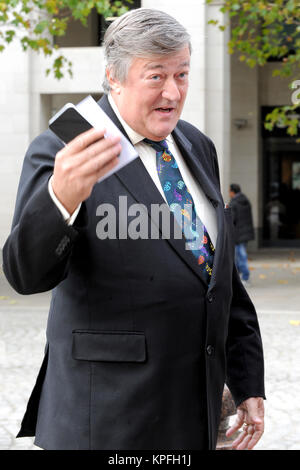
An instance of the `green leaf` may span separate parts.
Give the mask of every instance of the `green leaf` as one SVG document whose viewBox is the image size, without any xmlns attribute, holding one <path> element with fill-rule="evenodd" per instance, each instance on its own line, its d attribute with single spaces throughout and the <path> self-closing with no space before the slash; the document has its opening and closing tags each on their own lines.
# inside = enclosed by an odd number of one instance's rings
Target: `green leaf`
<svg viewBox="0 0 300 470">
<path fill-rule="evenodd" d="M 35 34 L 39 34 L 43 33 L 48 26 L 49 24 L 47 20 L 44 20 L 40 22 L 35 26 L 34 31 Z"/>
<path fill-rule="evenodd" d="M 5 32 L 5 36 L 4 40 L 8 43 L 10 43 L 13 39 L 15 37 L 16 33 L 14 30 L 8 30 Z"/>
</svg>

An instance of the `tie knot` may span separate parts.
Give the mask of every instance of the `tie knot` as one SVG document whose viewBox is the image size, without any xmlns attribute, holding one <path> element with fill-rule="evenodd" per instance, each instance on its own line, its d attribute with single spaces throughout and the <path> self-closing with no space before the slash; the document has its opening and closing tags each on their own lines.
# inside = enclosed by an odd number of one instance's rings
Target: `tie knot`
<svg viewBox="0 0 300 470">
<path fill-rule="evenodd" d="M 157 151 L 163 151 L 168 149 L 168 146 L 166 140 L 159 141 L 155 141 L 145 138 L 144 141 L 146 143 L 152 147 Z"/>
</svg>

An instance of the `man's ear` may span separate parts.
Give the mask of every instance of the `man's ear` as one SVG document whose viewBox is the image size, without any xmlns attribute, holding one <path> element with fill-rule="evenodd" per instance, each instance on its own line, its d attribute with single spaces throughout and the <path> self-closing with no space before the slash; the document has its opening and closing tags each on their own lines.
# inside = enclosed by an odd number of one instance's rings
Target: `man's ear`
<svg viewBox="0 0 300 470">
<path fill-rule="evenodd" d="M 114 78 L 114 76 L 113 72 L 111 68 L 107 67 L 106 70 L 106 75 L 108 82 L 110 86 L 111 91 L 117 94 L 120 94 L 121 90 L 121 86 L 119 81 Z"/>
</svg>

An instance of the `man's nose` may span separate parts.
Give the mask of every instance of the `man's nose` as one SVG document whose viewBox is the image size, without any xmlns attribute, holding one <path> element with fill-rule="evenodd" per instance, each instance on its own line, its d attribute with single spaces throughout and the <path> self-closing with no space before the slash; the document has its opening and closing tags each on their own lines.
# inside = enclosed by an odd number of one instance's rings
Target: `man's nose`
<svg viewBox="0 0 300 470">
<path fill-rule="evenodd" d="M 178 101 L 180 98 L 180 92 L 177 83 L 173 80 L 169 80 L 165 82 L 165 85 L 162 93 L 162 97 L 167 99 L 170 101 Z"/>
</svg>

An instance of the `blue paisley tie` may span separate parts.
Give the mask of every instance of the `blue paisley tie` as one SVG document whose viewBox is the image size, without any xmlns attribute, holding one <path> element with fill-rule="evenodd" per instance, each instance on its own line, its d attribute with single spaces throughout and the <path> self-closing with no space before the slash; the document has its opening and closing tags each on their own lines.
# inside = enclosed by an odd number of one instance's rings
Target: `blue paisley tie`
<svg viewBox="0 0 300 470">
<path fill-rule="evenodd" d="M 174 156 L 171 153 L 165 140 L 157 142 L 145 138 L 144 141 L 156 150 L 156 162 L 157 170 L 161 184 L 171 211 L 173 212 L 177 221 L 182 228 L 186 241 L 190 240 L 188 244 L 190 249 L 195 257 L 204 277 L 209 285 L 211 277 L 214 253 L 215 249 L 211 241 L 208 233 L 203 223 L 196 213 L 194 202 L 192 197 L 183 179 Z"/>
</svg>

